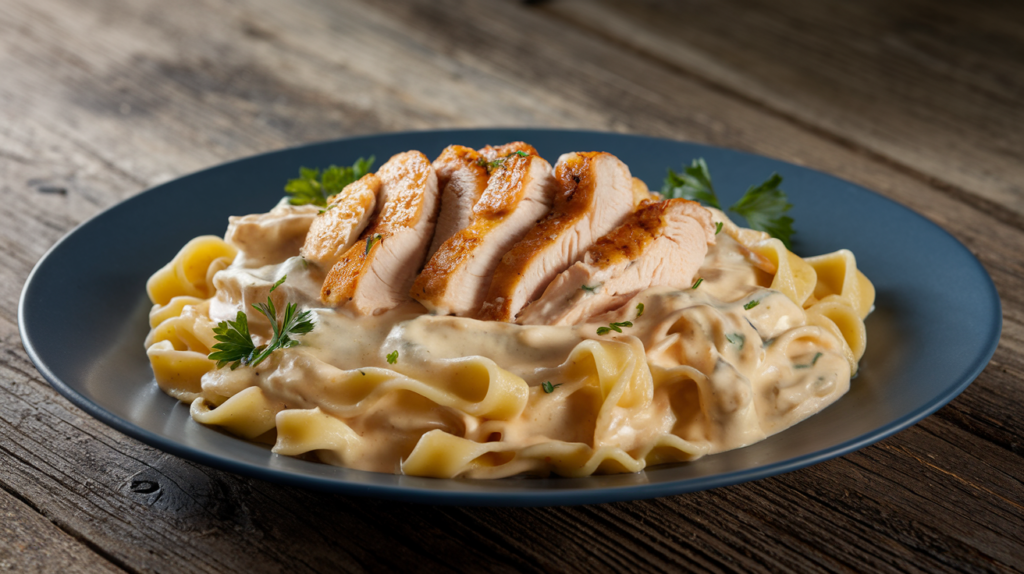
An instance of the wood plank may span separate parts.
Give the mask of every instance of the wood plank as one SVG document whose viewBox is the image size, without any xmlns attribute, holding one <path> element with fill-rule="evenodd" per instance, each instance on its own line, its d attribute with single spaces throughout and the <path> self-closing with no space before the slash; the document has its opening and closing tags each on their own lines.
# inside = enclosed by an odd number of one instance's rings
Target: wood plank
<svg viewBox="0 0 1024 574">
<path fill-rule="evenodd" d="M 0 556 L 0 571 L 48 573 L 52 572 L 81 573 L 104 572 L 123 572 L 81 543 L 60 530 L 25 504 L 4 490 L 0 489 Z"/>
<path fill-rule="evenodd" d="M 0 457 L 0 485 L 29 501 L 63 529 L 85 539 L 132 570 L 170 569 L 325 570 L 464 569 L 669 571 L 689 567 L 713 571 L 835 569 L 953 571 L 1021 568 L 1020 513 L 1005 501 L 1023 499 L 1021 459 L 1012 449 L 1020 428 L 1018 373 L 1024 372 L 1024 297 L 1014 287 L 1022 275 L 1021 231 L 923 180 L 753 105 L 516 5 L 402 1 L 387 5 L 307 0 L 285 9 L 267 0 L 227 5 L 196 0 L 170 4 L 116 1 L 13 0 L 0 6 L 0 182 L 17 200 L 0 208 Z M 420 507 L 318 494 L 240 478 L 167 456 L 116 433 L 72 407 L 42 382 L 22 353 L 13 324 L 17 290 L 35 258 L 71 225 L 141 188 L 212 163 L 307 140 L 380 130 L 496 124 L 563 126 L 632 131 L 738 147 L 822 169 L 879 190 L 943 224 L 980 255 L 1005 295 L 1006 325 L 997 360 L 961 398 L 922 425 L 856 455 L 758 483 L 651 501 L 577 508 L 479 509 Z M 992 515 L 980 528 L 965 518 Z M 934 483 L 947 490 L 919 496 Z M 64 195 L 39 190 L 64 185 Z"/>
<path fill-rule="evenodd" d="M 629 1 L 621 0 L 562 0 L 544 4 L 542 9 L 564 21 L 664 63 L 668 67 L 696 77 L 724 91 L 760 105 L 861 152 L 871 154 L 985 206 L 991 215 L 1022 226 L 1024 210 L 1024 106 L 1024 4 L 999 0 L 972 2 L 887 1 L 847 2 L 744 0 L 717 2 L 658 0 Z"/>
</svg>

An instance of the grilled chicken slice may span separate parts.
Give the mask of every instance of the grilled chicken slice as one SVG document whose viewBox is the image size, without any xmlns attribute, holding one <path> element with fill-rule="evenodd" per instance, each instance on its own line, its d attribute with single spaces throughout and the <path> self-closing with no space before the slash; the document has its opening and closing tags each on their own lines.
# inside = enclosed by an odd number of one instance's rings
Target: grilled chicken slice
<svg viewBox="0 0 1024 574">
<path fill-rule="evenodd" d="M 525 324 L 570 325 L 582 323 L 593 317 L 620 307 L 640 292 L 651 287 L 663 285 L 689 287 L 704 260 L 709 245 L 715 242 L 715 227 L 710 212 L 695 202 L 682 199 L 671 199 L 658 202 L 647 201 L 620 226 L 594 243 L 586 252 L 582 260 L 574 264 L 552 281 L 540 298 L 527 306 L 519 316 L 518 322 Z"/>
<path fill-rule="evenodd" d="M 321 292 L 322 301 L 331 305 L 341 306 L 361 315 L 376 314 L 390 309 L 407 300 L 410 286 L 424 259 L 437 216 L 438 198 L 437 176 L 426 156 L 416 150 L 395 155 L 375 174 L 381 180 L 380 200 L 372 221 L 357 241 L 331 269 L 324 282 Z"/>
<path fill-rule="evenodd" d="M 579 259 L 593 242 L 622 223 L 633 210 L 633 182 L 627 166 L 614 156 L 604 152 L 579 152 L 562 155 L 555 167 L 554 174 L 556 189 L 552 212 L 534 227 L 503 257 L 496 270 L 485 301 L 478 315 L 479 319 L 511 322 L 525 305 L 538 297 L 555 277 Z"/>
<path fill-rule="evenodd" d="M 538 155 L 534 148 L 521 142 L 514 142 L 497 148 L 487 147 L 480 151 L 491 172 L 487 187 L 474 207 L 472 223 L 445 241 L 429 261 L 411 289 L 410 295 L 435 313 L 474 316 L 479 309 L 489 288 L 492 275 L 502 256 L 534 226 L 551 209 L 554 187 L 550 164 Z"/>
<path fill-rule="evenodd" d="M 319 213 L 310 227 L 300 254 L 306 259 L 324 270 L 330 270 L 354 244 L 368 223 L 375 210 L 378 195 L 382 186 L 381 178 L 371 173 L 348 185 L 339 193 L 329 199 L 327 208 Z"/>
<path fill-rule="evenodd" d="M 483 156 L 475 150 L 464 146 L 451 145 L 432 163 L 438 178 L 438 186 L 441 191 L 441 205 L 432 243 L 427 255 L 428 259 L 452 236 L 469 226 L 473 218 L 473 208 L 487 187 L 488 173 Z"/>
</svg>

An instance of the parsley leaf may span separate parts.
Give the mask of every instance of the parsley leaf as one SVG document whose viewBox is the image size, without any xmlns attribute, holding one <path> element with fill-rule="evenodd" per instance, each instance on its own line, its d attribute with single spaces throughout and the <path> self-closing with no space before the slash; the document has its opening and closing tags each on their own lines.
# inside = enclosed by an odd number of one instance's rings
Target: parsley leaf
<svg viewBox="0 0 1024 574">
<path fill-rule="evenodd" d="M 366 242 L 366 246 L 364 256 L 369 254 L 370 251 L 376 242 L 383 242 L 383 236 L 379 233 L 374 235 L 367 238 Z"/>
<path fill-rule="evenodd" d="M 645 306 L 644 303 L 638 303 L 636 307 L 637 311 L 636 319 L 638 319 L 643 315 Z"/>
<path fill-rule="evenodd" d="M 633 323 L 630 321 L 625 321 L 623 322 L 615 322 L 611 323 L 606 327 L 600 327 L 596 330 L 598 335 L 603 335 L 613 331 L 620 333 L 622 333 L 622 327 L 632 327 Z"/>
<path fill-rule="evenodd" d="M 669 169 L 662 190 L 662 195 L 667 198 L 682 198 L 701 202 L 716 208 L 721 209 L 719 202 L 714 190 L 708 168 L 703 158 L 693 159 L 690 167 L 684 168 L 682 175 Z"/>
<path fill-rule="evenodd" d="M 791 237 L 795 232 L 792 227 L 793 219 L 783 214 L 792 208 L 785 193 L 779 187 L 783 179 L 775 172 L 764 182 L 759 185 L 750 187 L 742 197 L 728 209 L 746 218 L 749 228 L 766 232 L 773 237 L 780 239 L 787 248 L 792 250 Z M 712 184 L 709 170 L 703 158 L 693 159 L 690 167 L 685 168 L 682 175 L 669 169 L 661 193 L 667 198 L 681 198 L 698 201 L 715 208 L 722 209 Z M 715 227 L 715 235 L 722 231 L 723 222 L 716 222 Z"/>
<path fill-rule="evenodd" d="M 702 282 L 703 282 L 703 278 L 697 278 L 690 288 L 694 290 L 697 289 Z"/>
<path fill-rule="evenodd" d="M 752 300 L 743 305 L 744 310 L 749 310 L 759 305 L 760 301 L 758 300 Z"/>
<path fill-rule="evenodd" d="M 602 284 L 592 286 L 584 285 L 581 286 L 581 289 L 590 293 L 596 293 L 597 289 L 600 288 Z"/>
<path fill-rule="evenodd" d="M 817 352 L 809 364 L 798 364 L 793 367 L 800 369 L 809 368 L 816 364 L 816 363 L 821 356 L 823 356 L 823 353 Z"/>
<path fill-rule="evenodd" d="M 235 321 L 221 321 L 213 330 L 218 343 L 214 345 L 215 352 L 211 353 L 207 358 L 217 361 L 217 369 L 229 364 L 232 371 L 242 364 L 247 364 L 251 358 L 261 350 L 256 348 L 249 333 L 246 313 L 238 310 Z"/>
<path fill-rule="evenodd" d="M 213 329 L 217 342 L 208 358 L 217 361 L 217 369 L 230 364 L 231 371 L 242 365 L 249 366 L 257 366 L 275 350 L 287 348 L 297 345 L 298 341 L 291 337 L 308 333 L 315 327 L 310 310 L 297 313 L 297 303 L 287 303 L 283 319 L 279 325 L 277 318 L 277 310 L 269 295 L 266 303 L 253 304 L 253 307 L 261 312 L 269 320 L 273 330 L 273 336 L 267 345 L 256 347 L 252 340 L 248 327 L 247 316 L 242 310 L 237 313 L 235 321 L 222 321 Z M 270 288 L 271 293 L 287 279 L 286 274 Z"/>
<path fill-rule="evenodd" d="M 790 239 L 794 232 L 792 227 L 793 219 L 783 214 L 793 207 L 788 201 L 785 193 L 779 187 L 783 178 L 776 173 L 760 185 L 750 187 L 742 198 L 729 209 L 744 217 L 751 228 L 767 232 L 773 237 L 779 238 L 788 249 L 792 249 Z"/>
<path fill-rule="evenodd" d="M 562 384 L 553 384 L 549 381 L 545 381 L 541 386 L 545 393 L 551 393 L 558 387 L 562 386 Z"/>
<path fill-rule="evenodd" d="M 292 205 L 314 204 L 323 207 L 327 207 L 327 200 L 332 196 L 338 193 L 346 186 L 369 173 L 375 160 L 374 155 L 368 159 L 360 158 L 351 166 L 340 166 L 332 165 L 324 170 L 322 174 L 319 169 L 301 167 L 299 178 L 289 180 L 285 186 L 285 191 Z"/>
<path fill-rule="evenodd" d="M 396 364 L 398 359 L 399 354 L 397 350 L 394 351 L 386 355 L 386 359 L 389 364 Z"/>
<path fill-rule="evenodd" d="M 741 351 L 745 343 L 745 336 L 739 333 L 734 333 L 732 334 L 726 334 L 725 337 L 728 342 L 737 345 Z"/>
</svg>

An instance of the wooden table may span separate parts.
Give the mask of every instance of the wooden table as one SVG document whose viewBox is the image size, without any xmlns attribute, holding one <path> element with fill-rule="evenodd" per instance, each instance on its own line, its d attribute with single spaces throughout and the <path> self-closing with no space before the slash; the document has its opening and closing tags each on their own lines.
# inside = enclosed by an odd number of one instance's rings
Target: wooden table
<svg viewBox="0 0 1024 574">
<path fill-rule="evenodd" d="M 276 0 L 3 0 L 0 4 L 0 354 L 0 571 L 492 571 L 694 570 L 1017 571 L 1024 569 L 1024 131 L 1024 3 L 1006 1 L 934 3 L 925 0 L 661 2 L 563 0 L 545 3 L 428 1 Z M 991 364 L 959 398 L 916 426 L 851 455 L 778 477 L 716 490 L 644 501 L 578 507 L 525 509 L 429 507 L 316 493 L 238 477 L 175 458 L 125 437 L 79 411 L 51 389 L 28 361 L 17 332 L 16 306 L 24 279 L 43 252 L 74 225 L 145 188 L 222 161 L 305 142 L 386 131 L 479 126 L 546 126 L 631 132 L 729 146 L 820 169 L 874 189 L 945 227 L 978 256 L 999 287 L 1004 313 L 1003 338 Z"/>
</svg>

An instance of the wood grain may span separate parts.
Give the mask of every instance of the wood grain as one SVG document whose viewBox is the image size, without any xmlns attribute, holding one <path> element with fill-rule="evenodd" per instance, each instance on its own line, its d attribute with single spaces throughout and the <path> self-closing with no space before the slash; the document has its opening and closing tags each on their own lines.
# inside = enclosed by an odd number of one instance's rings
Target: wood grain
<svg viewBox="0 0 1024 574">
<path fill-rule="evenodd" d="M 30 507 L 5 491 L 0 491 L 0 571 L 29 572 L 43 573 L 57 571 L 71 573 L 94 572 L 120 572 L 120 570 L 60 530 Z"/>
<path fill-rule="evenodd" d="M 819 59 L 840 60 L 861 71 L 873 66 L 869 33 L 823 48 L 833 31 L 869 20 L 882 29 L 898 8 L 869 17 L 867 8 L 846 8 L 835 16 L 807 4 L 794 4 L 792 21 L 751 2 L 731 2 L 736 21 L 764 42 L 738 41 L 726 51 L 714 36 L 714 19 L 687 21 L 668 8 L 666 24 L 651 25 L 651 7 L 630 14 L 609 1 L 594 9 L 617 17 L 620 27 L 601 27 L 569 1 L 535 7 L 506 3 L 403 0 L 389 3 L 305 0 L 284 5 L 273 1 L 10 0 L 0 4 L 0 183 L 5 200 L 0 208 L 0 490 L 18 494 L 18 532 L 68 533 L 114 566 L 131 571 L 372 571 L 409 569 L 447 571 L 807 571 L 1021 571 L 1024 567 L 1024 463 L 1021 443 L 1024 365 L 1024 231 L 1018 220 L 1019 168 L 992 148 L 1020 136 L 1007 125 L 969 120 L 1000 109 L 1017 118 L 1022 107 L 1005 100 L 1024 81 L 1012 56 L 1023 44 L 1011 23 L 976 14 L 958 31 L 939 25 L 941 34 L 1000 33 L 1008 54 L 977 70 L 979 43 L 960 50 L 938 46 L 936 37 L 890 29 L 896 43 L 915 41 L 948 56 L 942 68 L 892 84 L 913 57 L 876 76 L 861 74 L 874 113 L 856 116 L 833 93 L 834 72 L 813 73 Z M 642 133 L 744 149 L 827 171 L 883 193 L 941 224 L 967 245 L 991 272 L 1004 302 L 1004 334 L 994 360 L 966 392 L 934 416 L 886 441 L 837 460 L 757 483 L 647 501 L 566 508 L 441 508 L 327 495 L 245 479 L 177 459 L 131 440 L 83 414 L 46 385 L 22 352 L 14 318 L 20 287 L 37 258 L 70 227 L 146 187 L 224 160 L 307 141 L 380 131 L 491 125 L 572 127 Z M 780 64 L 762 68 L 774 53 L 795 88 L 755 95 Z M 901 2 L 911 23 L 954 10 Z M 932 93 L 942 81 L 966 82 L 979 74 L 985 83 L 969 99 L 962 84 L 944 94 Z M 662 47 L 637 44 L 621 31 L 650 25 Z M 944 115 L 961 141 L 923 124 Z M 670 39 L 671 23 L 709 30 Z M 829 25 L 817 35 L 807 33 L 804 21 Z M 915 105 L 913 118 L 893 123 Z"/>
<path fill-rule="evenodd" d="M 1024 109 L 1024 4 L 999 0 L 972 2 L 883 1 L 847 2 L 805 0 L 780 4 L 764 0 L 731 2 L 675 1 L 570 0 L 544 4 L 545 10 L 670 67 L 794 121 L 815 132 L 986 205 L 994 217 L 1011 217 L 1020 227 L 1024 206 Z"/>
</svg>

